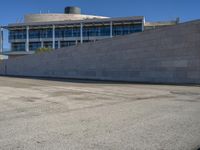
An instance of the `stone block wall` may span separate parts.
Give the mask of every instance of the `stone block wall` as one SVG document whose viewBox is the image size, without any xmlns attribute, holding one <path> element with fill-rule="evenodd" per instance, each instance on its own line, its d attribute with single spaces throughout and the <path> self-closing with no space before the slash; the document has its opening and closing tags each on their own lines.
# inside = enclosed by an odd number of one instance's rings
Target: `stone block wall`
<svg viewBox="0 0 200 150">
<path fill-rule="evenodd" d="M 3 75 L 26 76 L 43 77 L 73 78 L 80 79 L 91 79 L 104 80 L 125 81 L 138 82 L 161 83 L 175 83 L 183 84 L 187 83 L 198 84 L 200 83 L 200 20 L 185 23 L 170 27 L 137 33 L 130 35 L 103 40 L 93 43 L 86 43 L 82 45 L 56 50 L 52 52 L 40 54 L 36 54 L 8 60 L 0 64 L 0 74 Z"/>
</svg>

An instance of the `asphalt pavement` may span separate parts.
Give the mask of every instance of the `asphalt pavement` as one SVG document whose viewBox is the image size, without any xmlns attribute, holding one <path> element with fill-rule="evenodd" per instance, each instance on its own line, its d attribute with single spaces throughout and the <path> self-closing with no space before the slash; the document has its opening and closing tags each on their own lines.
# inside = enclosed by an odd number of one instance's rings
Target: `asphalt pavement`
<svg viewBox="0 0 200 150">
<path fill-rule="evenodd" d="M 72 80 L 63 80 L 57 81 L 37 79 L 14 78 L 0 77 L 0 149 L 3 150 L 197 150 L 200 146 L 200 86 L 194 86 L 157 85 L 145 84 L 121 83 L 80 81 Z"/>
</svg>

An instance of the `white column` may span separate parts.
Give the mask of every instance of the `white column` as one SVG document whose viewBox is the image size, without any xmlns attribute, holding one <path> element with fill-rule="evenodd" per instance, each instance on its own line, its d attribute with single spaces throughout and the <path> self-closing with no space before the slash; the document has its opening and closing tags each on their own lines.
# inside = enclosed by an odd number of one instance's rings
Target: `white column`
<svg viewBox="0 0 200 150">
<path fill-rule="evenodd" d="M 80 26 L 80 42 L 82 45 L 83 41 L 83 23 L 81 23 Z"/>
<path fill-rule="evenodd" d="M 58 48 L 61 48 L 61 41 L 59 39 L 58 44 Z"/>
<path fill-rule="evenodd" d="M 110 25 L 110 38 L 114 37 L 113 36 L 113 22 L 111 20 Z"/>
<path fill-rule="evenodd" d="M 144 16 L 142 23 L 142 31 L 146 30 L 145 29 L 145 18 Z"/>
<path fill-rule="evenodd" d="M 26 52 L 29 52 L 29 26 L 27 26 L 26 29 Z"/>
<path fill-rule="evenodd" d="M 44 48 L 44 41 L 41 41 L 41 48 Z"/>
<path fill-rule="evenodd" d="M 55 49 L 55 25 L 53 25 L 52 32 L 52 48 Z"/>
<path fill-rule="evenodd" d="M 4 28 L 0 27 L 0 53 L 3 53 L 3 29 Z"/>
</svg>

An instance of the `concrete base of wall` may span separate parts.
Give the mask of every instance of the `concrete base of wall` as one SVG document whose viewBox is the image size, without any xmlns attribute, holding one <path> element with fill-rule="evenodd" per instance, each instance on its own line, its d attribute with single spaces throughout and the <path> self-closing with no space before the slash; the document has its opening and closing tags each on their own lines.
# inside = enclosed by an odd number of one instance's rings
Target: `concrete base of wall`
<svg viewBox="0 0 200 150">
<path fill-rule="evenodd" d="M 200 20 L 185 23 L 170 27 L 148 31 L 141 33 L 137 33 L 130 35 L 99 41 L 95 43 L 87 43 L 82 45 L 56 50 L 52 52 L 27 56 L 5 61 L 0 64 L 0 74 L 3 75 L 28 76 L 33 77 L 49 77 L 66 78 L 81 79 L 104 80 L 119 81 L 138 82 L 159 83 L 188 84 L 188 83 L 195 84 L 200 84 Z"/>
</svg>

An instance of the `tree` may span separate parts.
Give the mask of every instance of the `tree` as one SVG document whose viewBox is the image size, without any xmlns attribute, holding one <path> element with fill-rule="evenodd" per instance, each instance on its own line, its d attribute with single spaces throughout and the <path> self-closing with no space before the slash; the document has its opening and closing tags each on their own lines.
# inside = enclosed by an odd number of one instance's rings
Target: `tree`
<svg viewBox="0 0 200 150">
<path fill-rule="evenodd" d="M 47 52 L 53 51 L 51 50 L 53 49 L 49 48 L 43 47 L 45 48 L 38 48 L 36 51 L 36 53 L 40 53 Z"/>
</svg>

